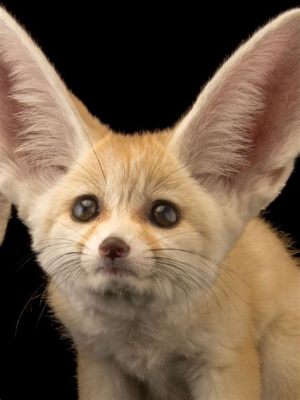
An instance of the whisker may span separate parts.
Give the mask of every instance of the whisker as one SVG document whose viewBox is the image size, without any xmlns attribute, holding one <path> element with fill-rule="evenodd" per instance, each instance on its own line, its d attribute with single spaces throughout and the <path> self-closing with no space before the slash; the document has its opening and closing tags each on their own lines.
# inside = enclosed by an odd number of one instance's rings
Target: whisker
<svg viewBox="0 0 300 400">
<path fill-rule="evenodd" d="M 18 261 L 17 266 L 18 268 L 16 270 L 17 273 L 21 271 L 29 262 L 36 258 L 36 253 L 32 252 L 29 253 L 31 254 L 28 254 Z"/>
<path fill-rule="evenodd" d="M 46 301 L 44 299 L 44 304 L 42 309 L 36 322 L 35 327 L 36 328 L 37 328 L 43 316 L 48 305 Z M 44 296 L 47 291 L 47 289 L 45 289 L 41 297 L 40 305 L 41 305 L 41 301 L 42 301 Z"/>
<path fill-rule="evenodd" d="M 160 238 L 152 241 L 151 242 L 147 242 L 146 245 L 148 245 L 148 246 L 156 242 L 158 242 L 165 239 L 172 237 L 183 235 L 186 235 L 192 233 L 198 234 L 200 233 L 196 230 L 194 230 L 192 231 L 182 232 L 173 234 L 166 236 Z M 143 252 L 147 251 L 151 251 L 149 249 L 148 250 L 144 250 Z"/>
<path fill-rule="evenodd" d="M 45 285 L 45 284 L 44 280 L 33 293 L 29 298 L 22 309 L 17 320 L 15 328 L 14 336 L 15 338 L 17 337 L 17 333 L 20 325 L 21 320 L 25 313 L 30 303 L 34 300 L 40 297 L 41 294 L 37 294 L 41 288 Z"/>
<path fill-rule="evenodd" d="M 168 279 L 172 281 L 172 283 L 180 289 L 181 289 L 185 296 L 187 308 L 187 312 L 188 318 L 189 319 L 190 312 L 189 305 L 189 297 L 188 286 L 187 288 L 186 282 L 182 281 L 175 271 L 171 269 L 159 268 L 160 267 L 166 267 L 163 264 L 158 262 L 154 267 L 161 275 L 165 275 Z"/>
<path fill-rule="evenodd" d="M 189 274 L 183 274 L 187 271 L 182 270 L 182 268 L 177 268 L 172 264 L 165 262 L 160 262 L 162 261 L 156 263 L 163 267 L 164 267 L 163 271 L 166 271 L 165 267 L 171 267 L 167 269 L 170 273 L 172 271 L 173 275 L 176 276 L 176 280 L 181 283 L 185 282 L 185 287 L 188 288 L 187 281 L 186 283 L 184 279 L 182 279 L 183 276 L 189 280 L 193 282 L 193 284 L 194 284 L 202 289 L 203 289 L 204 286 L 200 282 L 196 280 Z M 208 303 L 205 294 L 206 293 L 202 290 L 199 292 L 204 299 L 206 304 L 206 309 L 208 309 Z M 186 295 L 188 298 L 193 294 L 191 291 L 190 296 Z M 202 277 L 201 282 L 203 282 L 203 278 Z M 189 292 L 185 291 L 186 293 L 187 294 Z M 218 304 L 217 300 L 213 299 L 217 302 Z"/>
<path fill-rule="evenodd" d="M 85 135 L 85 137 L 88 143 L 92 149 L 95 156 L 97 160 L 98 164 L 98 166 L 101 172 L 106 185 L 107 185 L 107 181 L 102 164 L 101 163 L 99 156 L 94 147 L 90 137 L 83 123 L 80 115 L 77 109 L 71 100 L 72 99 L 67 98 L 67 100 L 70 106 L 77 117 L 78 120 Z"/>
<path fill-rule="evenodd" d="M 193 255 L 198 256 L 209 261 L 220 268 L 225 269 L 236 277 L 237 277 L 249 288 L 247 284 L 242 278 L 238 276 L 236 272 L 232 271 L 230 267 L 227 265 L 216 261 L 200 253 L 186 249 L 178 248 L 164 247 L 166 248 L 148 249 L 144 250 L 144 252 L 159 251 L 163 251 L 167 250 L 172 251 L 176 251 L 188 253 Z"/>
<path fill-rule="evenodd" d="M 84 179 L 85 183 L 86 182 L 88 181 L 91 185 L 91 187 L 95 188 L 98 192 L 99 188 L 99 181 L 97 181 L 91 172 L 92 171 L 90 171 L 77 160 L 79 159 L 74 159 L 73 157 L 66 155 L 67 159 L 68 157 L 72 163 L 78 165 L 82 170 L 79 169 L 72 166 L 68 166 L 68 170 L 72 170 L 75 171 L 76 174 L 80 174 Z M 74 187 L 70 187 L 71 190 L 74 191 Z"/>
<path fill-rule="evenodd" d="M 220 269 L 225 273 L 229 273 L 236 279 L 238 279 L 245 284 L 245 285 L 249 290 L 249 287 L 244 281 L 236 272 L 231 270 L 227 265 L 220 263 L 208 258 L 197 252 L 185 249 L 178 248 L 174 248 L 168 247 L 170 248 L 165 248 L 146 250 L 144 252 L 158 251 L 157 252 L 166 250 L 171 251 L 178 251 L 188 253 L 194 255 L 199 256 L 203 265 L 215 274 L 215 272 L 207 262 L 209 262 L 216 266 Z M 237 291 L 228 284 L 228 283 L 222 276 L 218 275 L 218 279 L 215 283 L 219 290 L 221 290 L 228 300 L 230 300 L 238 312 L 238 309 L 236 305 L 233 301 L 232 296 L 229 296 L 228 292 L 226 291 L 224 285 L 236 297 L 253 310 L 253 306 L 250 303 L 240 296 L 240 294 L 236 292 Z M 190 264 L 186 264 L 186 268 L 196 268 Z M 207 269 L 205 272 L 207 273 Z M 178 260 L 175 261 L 178 262 Z"/>
<path fill-rule="evenodd" d="M 204 289 L 209 292 L 212 297 L 213 297 L 215 302 L 222 311 L 222 307 L 216 295 L 213 291 L 209 283 L 211 280 L 208 274 L 204 271 L 198 269 L 194 266 L 177 260 L 169 260 L 163 265 L 169 265 L 173 269 L 177 269 L 179 273 L 181 278 L 183 277 L 187 279 L 197 286 L 202 290 Z M 198 278 L 200 278 L 200 282 L 197 278 L 195 271 L 198 275 Z M 209 278 L 209 282 L 208 279 L 206 279 Z"/>
<path fill-rule="evenodd" d="M 168 139 L 164 144 L 163 148 L 158 153 L 156 157 L 153 157 L 153 161 L 149 170 L 146 176 L 144 184 L 144 191 L 145 193 L 149 184 L 149 183 L 153 177 L 158 172 L 167 153 L 167 149 L 172 139 L 172 134 L 169 134 Z M 157 183 L 154 188 L 154 190 L 158 187 Z"/>
</svg>

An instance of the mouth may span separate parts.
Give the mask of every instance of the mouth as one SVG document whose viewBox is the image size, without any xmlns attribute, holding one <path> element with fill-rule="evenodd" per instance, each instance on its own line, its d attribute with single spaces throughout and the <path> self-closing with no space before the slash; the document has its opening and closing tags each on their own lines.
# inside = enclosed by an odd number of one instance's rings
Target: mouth
<svg viewBox="0 0 300 400">
<path fill-rule="evenodd" d="M 127 260 L 119 259 L 116 259 L 112 260 L 99 260 L 98 267 L 97 265 L 96 273 L 109 278 L 118 278 L 137 277 L 137 274 L 132 266 Z"/>
<path fill-rule="evenodd" d="M 135 272 L 134 272 L 130 269 L 126 267 L 126 268 L 122 266 L 101 266 L 103 267 L 98 267 L 97 272 L 99 272 L 106 276 L 111 277 L 120 277 L 137 276 Z"/>
</svg>

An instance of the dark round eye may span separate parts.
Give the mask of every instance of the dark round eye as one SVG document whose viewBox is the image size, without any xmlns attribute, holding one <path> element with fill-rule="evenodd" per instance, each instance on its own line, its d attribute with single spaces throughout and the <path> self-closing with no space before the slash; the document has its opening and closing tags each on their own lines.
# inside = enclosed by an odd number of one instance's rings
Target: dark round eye
<svg viewBox="0 0 300 400">
<path fill-rule="evenodd" d="M 152 222 L 160 227 L 167 228 L 172 227 L 178 223 L 179 219 L 179 213 L 175 206 L 171 204 L 168 202 L 162 200 L 154 203 L 153 208 L 152 206 L 150 218 Z"/>
<path fill-rule="evenodd" d="M 72 207 L 72 217 L 76 220 L 82 222 L 88 222 L 92 220 L 98 216 L 100 211 L 99 209 L 99 205 L 98 201 L 96 197 L 92 195 L 85 195 L 78 197 L 75 201 Z"/>
</svg>

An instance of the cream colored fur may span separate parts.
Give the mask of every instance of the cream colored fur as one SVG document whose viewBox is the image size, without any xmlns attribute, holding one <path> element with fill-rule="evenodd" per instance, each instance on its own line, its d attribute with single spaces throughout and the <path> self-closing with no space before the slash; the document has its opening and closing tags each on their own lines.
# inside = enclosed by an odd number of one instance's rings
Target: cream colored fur
<svg viewBox="0 0 300 400">
<path fill-rule="evenodd" d="M 78 353 L 79 400 L 300 400 L 300 269 L 276 233 L 257 216 L 280 192 L 293 168 L 294 161 L 300 151 L 300 10 L 296 9 L 283 14 L 260 30 L 229 59 L 205 88 L 188 114 L 174 127 L 162 133 L 127 136 L 115 134 L 90 115 L 82 103 L 69 93 L 47 60 L 24 31 L 5 11 L 0 9 L 0 171 L 0 214 L 2 221 L 0 241 L 3 235 L 9 213 L 9 204 L 13 203 L 29 229 L 40 264 L 49 276 L 49 303 L 73 340 Z M 131 246 L 126 262 L 135 276 L 108 276 L 99 271 L 99 245 L 110 236 L 118 236 Z M 152 204 L 157 198 L 171 201 L 179 208 L 180 222 L 167 230 L 156 226 L 148 219 Z M 100 216 L 87 223 L 81 223 L 70 217 L 74 199 L 84 194 L 94 194 L 100 201 Z"/>
</svg>

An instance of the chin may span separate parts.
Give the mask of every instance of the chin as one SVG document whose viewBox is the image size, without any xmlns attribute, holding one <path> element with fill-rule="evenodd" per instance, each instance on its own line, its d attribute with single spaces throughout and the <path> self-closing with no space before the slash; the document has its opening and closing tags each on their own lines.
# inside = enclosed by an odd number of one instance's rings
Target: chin
<svg viewBox="0 0 300 400">
<path fill-rule="evenodd" d="M 155 299 L 154 293 L 152 289 L 152 285 L 149 279 L 143 279 L 130 274 L 112 275 L 111 273 L 107 274 L 103 273 L 93 277 L 88 278 L 84 286 L 85 297 L 86 301 L 91 302 L 91 306 L 101 311 L 117 314 L 127 313 L 129 308 L 137 311 L 153 303 Z"/>
</svg>

